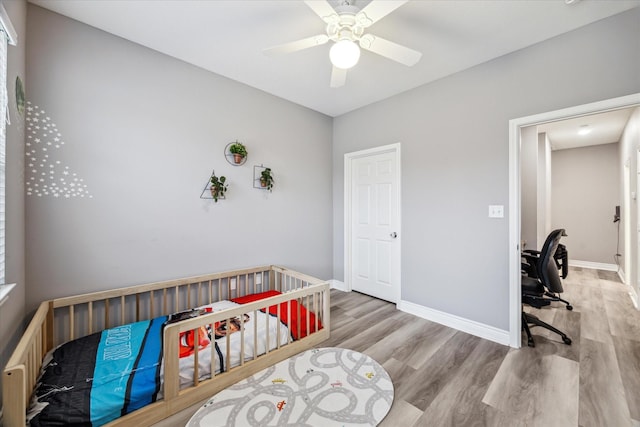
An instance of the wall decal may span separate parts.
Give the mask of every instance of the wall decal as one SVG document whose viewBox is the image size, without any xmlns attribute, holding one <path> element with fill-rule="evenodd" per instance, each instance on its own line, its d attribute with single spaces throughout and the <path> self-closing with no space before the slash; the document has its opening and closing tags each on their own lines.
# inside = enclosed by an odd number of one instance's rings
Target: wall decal
<svg viewBox="0 0 640 427">
<path fill-rule="evenodd" d="M 25 151 L 26 161 L 25 169 L 27 170 L 26 195 L 41 197 L 45 196 L 69 198 L 75 197 L 92 198 L 83 179 L 57 158 L 58 152 L 65 144 L 60 132 L 43 109 L 27 100 L 26 107 L 26 124 L 27 134 Z"/>
</svg>

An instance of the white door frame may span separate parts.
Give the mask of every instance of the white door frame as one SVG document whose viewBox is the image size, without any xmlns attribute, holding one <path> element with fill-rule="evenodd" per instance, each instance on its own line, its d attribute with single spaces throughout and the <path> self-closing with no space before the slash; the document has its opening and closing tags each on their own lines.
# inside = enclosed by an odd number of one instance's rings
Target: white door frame
<svg viewBox="0 0 640 427">
<path fill-rule="evenodd" d="M 401 292 L 401 240 L 402 236 L 401 223 L 401 146 L 400 142 L 382 146 L 344 154 L 344 227 L 345 231 L 344 236 L 344 275 L 345 291 L 352 291 L 351 275 L 352 271 L 352 248 L 351 244 L 352 228 L 352 193 L 351 189 L 352 165 L 352 160 L 390 152 L 395 152 L 396 162 L 395 168 L 396 174 L 395 178 L 398 186 L 396 212 L 397 222 L 398 220 L 397 229 L 398 236 L 395 243 L 399 246 L 397 252 L 398 282 L 396 288 L 396 304 L 400 302 Z"/>
<path fill-rule="evenodd" d="M 606 111 L 636 106 L 640 105 L 640 93 L 606 100 L 515 119 L 509 121 L 509 257 L 509 339 L 511 347 L 517 348 L 521 347 L 521 276 L 520 269 L 521 265 L 520 248 L 521 207 L 520 170 L 520 129 L 524 127 Z"/>
</svg>

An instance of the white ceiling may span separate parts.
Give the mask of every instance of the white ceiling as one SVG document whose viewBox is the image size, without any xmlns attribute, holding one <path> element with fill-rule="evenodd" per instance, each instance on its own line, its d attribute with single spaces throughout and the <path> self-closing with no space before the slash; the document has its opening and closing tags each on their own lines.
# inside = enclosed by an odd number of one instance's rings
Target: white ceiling
<svg viewBox="0 0 640 427">
<path fill-rule="evenodd" d="M 77 0 L 30 0 L 30 2 L 224 76 L 333 117 L 435 80 L 640 5 L 640 0 L 619 0 L 613 1 L 585 0 L 569 5 L 563 0 L 414 0 L 402 6 L 370 27 L 368 32 L 422 52 L 422 58 L 414 67 L 407 67 L 364 50 L 359 63 L 348 72 L 346 86 L 330 89 L 331 66 L 327 56 L 331 43 L 282 56 L 270 57 L 263 54 L 261 49 L 314 35 L 325 34 L 325 24 L 304 2 L 289 0 L 196 0 L 107 0 L 99 1 Z M 355 6 L 364 7 L 369 0 L 355 0 Z M 329 0 L 334 7 L 345 0 Z"/>
<path fill-rule="evenodd" d="M 618 110 L 583 116 L 566 120 L 547 123 L 538 126 L 538 133 L 546 132 L 551 145 L 551 150 L 557 150 L 620 142 L 623 131 L 634 108 L 627 108 Z M 578 132 L 582 127 L 588 127 L 591 131 L 585 135 L 579 135 Z"/>
</svg>

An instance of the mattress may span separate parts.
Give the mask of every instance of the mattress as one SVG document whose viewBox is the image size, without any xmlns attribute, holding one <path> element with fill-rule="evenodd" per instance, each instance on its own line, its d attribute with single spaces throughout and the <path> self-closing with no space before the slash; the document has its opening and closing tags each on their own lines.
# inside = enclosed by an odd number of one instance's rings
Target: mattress
<svg viewBox="0 0 640 427">
<path fill-rule="evenodd" d="M 240 365 L 242 349 L 242 337 L 239 331 L 238 323 L 242 320 L 244 321 L 244 360 L 246 361 L 265 353 L 267 348 L 267 329 L 269 340 L 269 351 L 277 348 L 278 329 L 280 329 L 280 345 L 286 344 L 290 333 L 287 324 L 278 321 L 274 316 L 258 311 L 245 315 L 244 319 L 233 319 L 229 325 L 214 325 L 215 330 L 200 334 L 198 359 L 199 373 L 199 379 L 203 380 L 211 377 L 211 358 L 213 354 L 216 374 L 225 370 L 225 364 L 235 367 Z M 180 387 L 183 388 L 193 384 L 193 375 L 194 357 L 192 353 L 187 356 L 180 358 L 179 363 Z M 236 302 L 225 300 L 201 307 L 201 309 L 210 309 L 214 312 L 239 306 Z M 230 360 L 226 360 L 227 356 L 227 343 L 226 332 L 229 332 Z M 190 343 L 181 342 L 181 348 L 189 347 Z M 213 349 L 208 339 L 209 335 L 213 337 Z M 253 323 L 257 323 L 257 335 L 256 335 Z M 254 342 L 258 344 L 254 348 Z"/>
</svg>

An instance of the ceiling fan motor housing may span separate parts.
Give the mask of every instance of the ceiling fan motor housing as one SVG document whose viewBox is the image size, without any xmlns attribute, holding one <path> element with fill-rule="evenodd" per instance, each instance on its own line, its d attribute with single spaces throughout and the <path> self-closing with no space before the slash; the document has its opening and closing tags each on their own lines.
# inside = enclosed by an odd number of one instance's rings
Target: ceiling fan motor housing
<svg viewBox="0 0 640 427">
<path fill-rule="evenodd" d="M 366 27 L 372 22 L 365 14 L 359 11 L 357 7 L 346 4 L 336 7 L 336 13 L 326 19 L 327 25 L 326 31 L 329 39 L 335 42 L 341 40 L 358 41 L 362 36 Z"/>
</svg>

